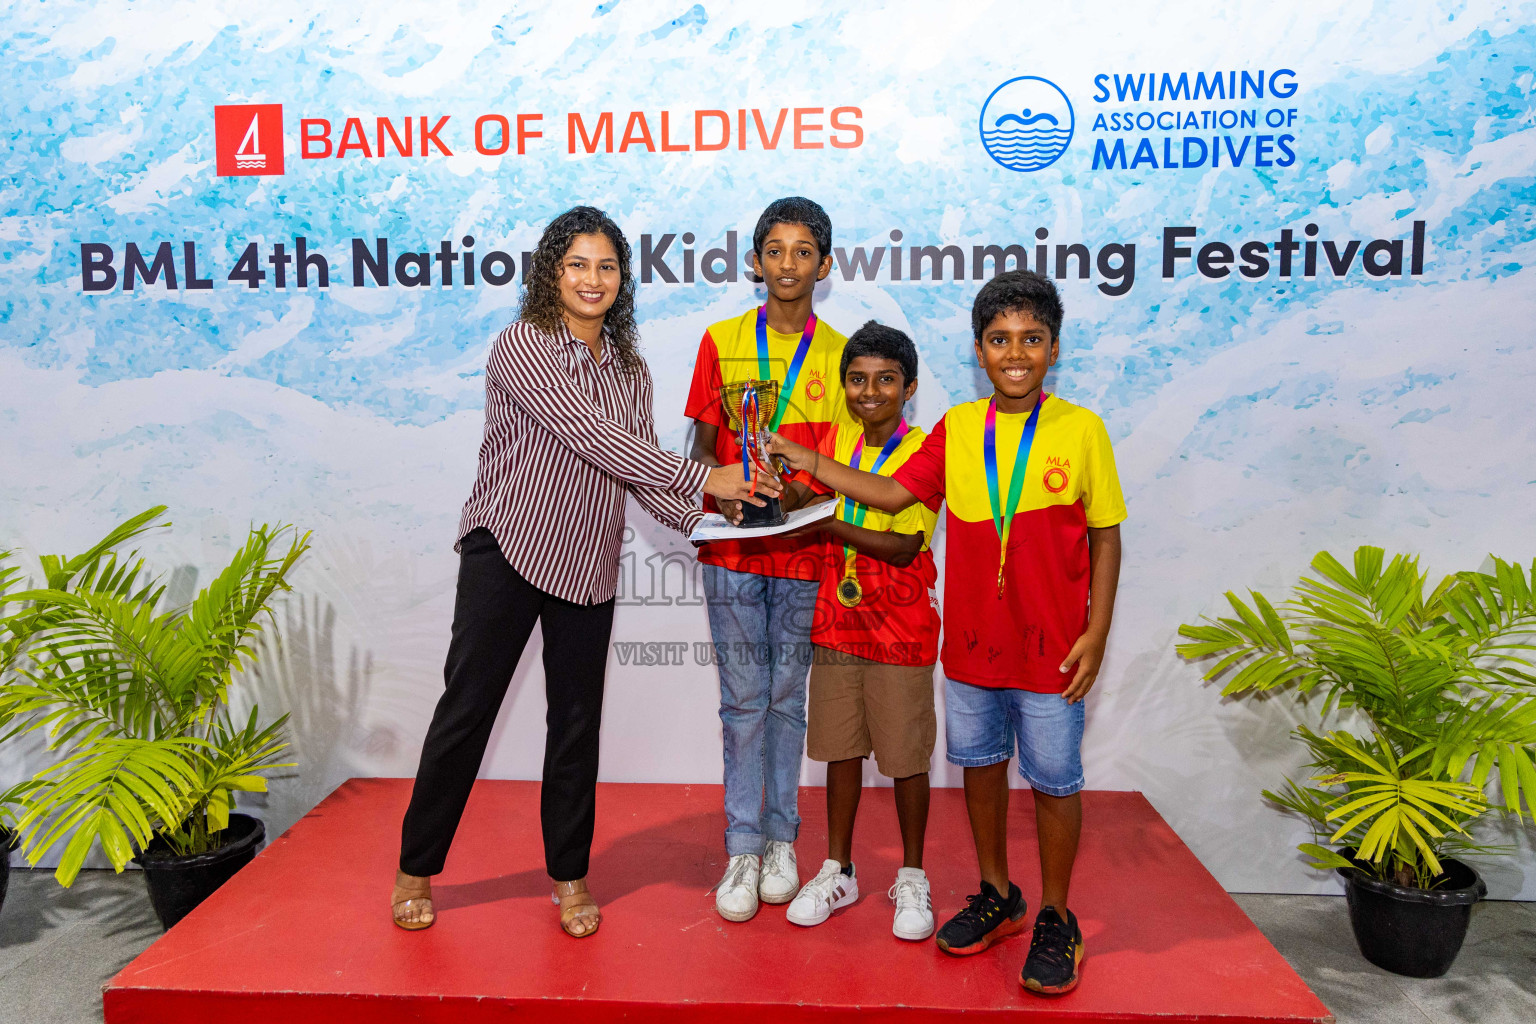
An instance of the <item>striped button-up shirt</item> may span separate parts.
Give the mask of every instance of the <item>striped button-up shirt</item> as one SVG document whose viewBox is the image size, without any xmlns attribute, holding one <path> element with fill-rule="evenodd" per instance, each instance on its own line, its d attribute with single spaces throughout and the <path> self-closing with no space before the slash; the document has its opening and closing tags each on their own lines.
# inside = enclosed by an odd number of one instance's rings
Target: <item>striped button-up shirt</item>
<svg viewBox="0 0 1536 1024">
<path fill-rule="evenodd" d="M 615 596 L 627 492 L 661 523 L 688 535 L 704 513 L 690 499 L 701 490 L 711 468 L 658 447 L 654 425 L 652 378 L 642 360 L 638 373 L 626 373 L 605 338 L 600 359 L 564 326 L 554 336 L 520 320 L 500 332 L 486 366 L 485 426 L 475 483 L 460 520 L 458 538 L 481 526 L 491 531 L 511 566 L 532 585 L 556 597 L 582 604 L 600 603 Z"/>
</svg>

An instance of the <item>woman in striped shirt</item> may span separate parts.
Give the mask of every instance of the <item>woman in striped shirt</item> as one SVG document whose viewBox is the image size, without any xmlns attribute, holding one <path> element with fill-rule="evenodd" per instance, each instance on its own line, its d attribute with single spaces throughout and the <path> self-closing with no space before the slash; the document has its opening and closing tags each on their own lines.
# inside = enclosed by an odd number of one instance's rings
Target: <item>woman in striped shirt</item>
<svg viewBox="0 0 1536 1024">
<path fill-rule="evenodd" d="M 427 732 L 412 797 L 403 823 L 400 865 L 391 902 L 394 921 L 404 929 L 424 929 L 434 921 L 429 877 L 441 871 L 508 685 L 536 621 L 541 625 L 548 713 L 540 812 L 547 865 L 563 929 L 576 938 L 593 934 L 602 919 L 585 883 L 593 830 L 602 695 L 627 494 L 660 522 L 688 535 L 703 514 L 692 499 L 701 490 L 718 498 L 753 500 L 739 465 L 709 467 L 658 447 L 653 420 L 651 376 L 638 348 L 630 247 L 615 222 L 593 207 L 577 207 L 557 217 L 546 229 L 526 273 L 520 317 L 497 337 L 486 368 L 486 420 L 476 480 L 458 527 L 460 566 L 452 631 L 445 669 L 446 688 Z"/>
</svg>

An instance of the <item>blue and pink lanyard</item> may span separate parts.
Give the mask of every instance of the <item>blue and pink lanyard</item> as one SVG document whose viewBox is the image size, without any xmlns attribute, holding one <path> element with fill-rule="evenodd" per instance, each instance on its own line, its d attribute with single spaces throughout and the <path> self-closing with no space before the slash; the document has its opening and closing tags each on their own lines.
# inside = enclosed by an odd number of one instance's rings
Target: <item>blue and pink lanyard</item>
<svg viewBox="0 0 1536 1024">
<path fill-rule="evenodd" d="M 909 426 L 903 417 L 894 433 L 884 444 L 869 472 L 877 475 L 890 456 L 898 449 L 909 431 Z M 846 496 L 840 496 L 841 508 L 838 512 L 844 520 L 856 527 L 862 526 L 869 506 L 855 502 L 850 503 Z M 852 545 L 844 543 L 845 575 L 853 575 L 856 554 L 856 550 Z M 861 432 L 851 456 L 851 468 L 859 471 L 865 438 Z"/>
<path fill-rule="evenodd" d="M 813 312 L 808 318 L 801 337 L 788 369 L 777 407 L 769 425 L 771 432 L 779 429 L 784 413 L 793 397 L 796 384 L 817 328 L 818 321 Z M 767 312 L 765 304 L 759 307 L 756 317 L 756 338 L 759 378 L 766 381 L 774 379 L 771 374 L 767 335 Z"/>
<path fill-rule="evenodd" d="M 868 471 L 877 475 L 890 456 L 897 450 L 909 431 L 909 425 L 903 416 L 894 434 L 884 444 L 873 465 Z M 861 525 L 868 510 L 868 506 L 855 502 L 850 503 L 846 496 L 839 496 L 843 507 L 839 510 L 842 518 L 855 526 Z M 859 471 L 864 444 L 864 437 L 861 433 L 852 452 L 850 467 Z"/>
<path fill-rule="evenodd" d="M 766 456 L 759 450 L 761 446 L 758 433 L 761 428 L 758 398 L 755 389 L 749 388 L 743 395 L 742 418 L 742 430 L 739 436 L 743 477 L 755 486 L 757 477 L 769 472 Z M 817 327 L 817 319 L 813 313 L 809 316 L 790 366 L 767 430 L 778 431 Z M 767 340 L 767 313 L 765 304 L 759 307 L 756 317 L 756 333 L 759 379 L 766 381 L 772 380 Z"/>
</svg>

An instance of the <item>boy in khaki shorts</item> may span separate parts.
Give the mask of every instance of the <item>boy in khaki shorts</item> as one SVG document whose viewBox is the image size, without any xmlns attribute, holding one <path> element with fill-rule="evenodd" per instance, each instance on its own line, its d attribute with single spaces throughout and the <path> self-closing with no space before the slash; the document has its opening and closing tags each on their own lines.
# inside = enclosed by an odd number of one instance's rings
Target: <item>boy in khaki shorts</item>
<svg viewBox="0 0 1536 1024">
<path fill-rule="evenodd" d="M 934 929 L 928 880 L 921 865 L 929 799 L 929 767 L 936 736 L 933 676 L 940 626 L 935 588 L 937 574 L 929 547 L 938 511 L 918 503 L 895 516 L 840 498 L 836 517 L 823 521 L 828 537 L 828 570 L 821 581 L 812 630 L 813 662 L 809 681 L 807 751 L 810 758 L 827 763 L 828 856 L 818 874 L 801 888 L 786 912 L 791 923 L 812 927 L 859 897 L 851 850 L 853 826 L 861 793 L 863 759 L 873 754 L 879 771 L 893 782 L 905 859 L 888 894 L 895 904 L 894 935 L 911 941 L 926 939 Z M 840 361 L 846 404 L 858 426 L 839 425 L 818 445 L 819 456 L 887 477 L 923 445 L 924 431 L 908 425 L 902 413 L 916 390 L 917 355 L 912 341 L 903 332 L 871 321 L 850 336 Z"/>
</svg>

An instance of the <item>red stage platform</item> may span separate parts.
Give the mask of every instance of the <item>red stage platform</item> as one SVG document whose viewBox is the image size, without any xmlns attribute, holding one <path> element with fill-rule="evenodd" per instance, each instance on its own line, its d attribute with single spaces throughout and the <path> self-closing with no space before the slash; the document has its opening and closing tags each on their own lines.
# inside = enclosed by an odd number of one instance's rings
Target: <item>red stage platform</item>
<svg viewBox="0 0 1536 1024">
<path fill-rule="evenodd" d="M 386 908 L 409 781 L 354 779 L 343 785 L 215 895 L 121 972 L 104 993 L 107 1024 L 453 1022 L 522 1020 L 667 1022 L 914 1021 L 939 1020 L 1288 1022 L 1331 1020 L 1325 1008 L 1139 793 L 1085 792 L 1086 828 L 1072 893 L 1088 948 L 1079 989 L 1053 1001 L 1026 994 L 1016 981 L 1028 946 L 1028 930 L 973 958 L 950 958 L 928 942 L 905 943 L 892 937 L 888 889 L 901 856 L 890 789 L 866 790 L 854 843 L 864 897 L 820 927 L 804 930 L 786 922 L 783 907 L 765 906 L 751 922 L 730 925 L 715 914 L 708 890 L 723 872 L 721 789 L 717 786 L 603 784 L 598 791 L 598 831 L 589 881 L 606 914 L 598 934 L 576 941 L 559 932 L 542 860 L 536 782 L 478 782 L 437 893 L 438 923 L 414 934 L 393 927 Z M 961 792 L 934 790 L 926 859 L 939 921 L 961 908 L 977 874 Z M 1039 890 L 1031 800 L 1019 792 L 1012 803 L 1012 870 L 1033 907 Z M 805 822 L 797 849 L 807 878 L 824 856 L 824 796 L 817 788 L 800 796 Z"/>
</svg>

